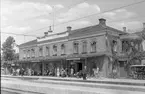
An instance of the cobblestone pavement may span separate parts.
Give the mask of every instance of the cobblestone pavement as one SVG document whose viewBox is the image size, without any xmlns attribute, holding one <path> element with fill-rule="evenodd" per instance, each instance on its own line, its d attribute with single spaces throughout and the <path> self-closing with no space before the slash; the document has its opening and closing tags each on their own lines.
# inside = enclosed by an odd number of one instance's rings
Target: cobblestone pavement
<svg viewBox="0 0 145 94">
<path fill-rule="evenodd" d="M 56 84 L 47 83 L 47 81 L 42 80 L 44 82 L 38 82 L 41 81 L 41 78 L 37 83 L 37 81 L 30 81 L 22 80 L 14 78 L 10 78 L 4 79 L 2 77 L 1 83 L 3 88 L 4 87 L 16 89 L 19 89 L 25 91 L 33 91 L 45 94 L 145 94 L 145 92 L 138 91 L 132 90 L 119 90 L 111 89 L 107 89 L 92 87 L 75 86 L 71 85 L 72 84 L 68 85 Z M 144 87 L 140 87 L 143 88 L 145 89 Z M 116 85 L 117 87 L 119 86 L 117 85 Z M 59 81 L 58 83 L 60 83 Z M 24 94 L 23 92 L 22 94 Z"/>
</svg>

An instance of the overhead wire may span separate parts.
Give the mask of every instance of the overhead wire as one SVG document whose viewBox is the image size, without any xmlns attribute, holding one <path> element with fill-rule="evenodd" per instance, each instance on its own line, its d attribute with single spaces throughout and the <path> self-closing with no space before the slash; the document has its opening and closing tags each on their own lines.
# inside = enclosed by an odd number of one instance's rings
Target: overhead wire
<svg viewBox="0 0 145 94">
<path fill-rule="evenodd" d="M 141 3 L 145 2 L 145 0 L 144 0 L 130 4 L 126 5 L 116 8 L 115 8 L 101 12 L 102 13 L 97 13 L 86 16 L 82 17 L 72 20 L 62 23 L 59 24 L 55 24 L 55 26 L 61 25 L 67 23 L 75 21 L 81 19 L 86 18 L 92 16 L 97 15 L 108 12 L 112 11 L 123 8 L 127 7 Z M 33 35 L 28 35 L 22 34 L 10 33 L 6 32 L 2 32 L 0 33 L 11 34 L 15 35 L 26 36 L 37 37 L 39 36 Z M 37 31 L 47 28 L 49 26 L 45 27 L 35 30 L 36 31 Z M 109 21 L 112 22 L 118 22 L 116 21 Z M 119 21 L 121 21 L 120 19 Z"/>
<path fill-rule="evenodd" d="M 141 1 L 129 4 L 119 7 L 108 10 L 98 13 L 96 13 L 82 17 L 75 19 L 67 21 L 62 23 L 57 24 L 53 25 L 56 26 L 64 24 L 75 21 L 86 18 L 96 15 L 98 15 L 112 11 L 120 9 L 127 7 L 128 7 L 138 4 L 145 2 L 145 0 L 143 0 Z M 36 31 L 42 30 L 49 27 L 50 26 L 48 26 L 44 27 L 33 31 Z M 28 31 L 27 33 L 29 33 Z M 35 32 L 35 33 L 36 33 L 37 32 Z"/>
<path fill-rule="evenodd" d="M 25 36 L 34 37 L 38 37 L 40 36 L 32 35 L 21 34 L 13 33 L 6 32 L 2 32 L 0 33 L 6 34 L 10 34 L 18 36 Z"/>
<path fill-rule="evenodd" d="M 43 14 L 33 17 L 31 17 L 26 19 L 20 20 L 20 22 L 27 21 L 38 18 L 44 16 L 46 16 L 48 14 Z M 71 5 L 65 6 L 68 8 L 72 8 L 72 7 L 77 5 L 83 2 L 87 1 L 89 0 L 83 0 L 79 2 Z M 13 24 L 10 24 L 8 25 L 0 28 L 6 28 L 12 25 Z M 59 9 L 55 11 L 56 12 L 60 11 L 61 10 L 63 9 Z M 49 16 L 50 15 L 54 12 L 52 12 L 48 13 Z M 66 8 L 65 7 L 65 9 L 66 9 Z"/>
</svg>

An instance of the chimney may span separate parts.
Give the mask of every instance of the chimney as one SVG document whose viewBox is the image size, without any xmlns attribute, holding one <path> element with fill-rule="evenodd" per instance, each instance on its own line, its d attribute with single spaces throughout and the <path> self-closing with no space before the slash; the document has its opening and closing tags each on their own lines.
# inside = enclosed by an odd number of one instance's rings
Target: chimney
<svg viewBox="0 0 145 94">
<path fill-rule="evenodd" d="M 52 32 L 51 27 L 50 25 L 49 28 L 48 32 L 52 33 L 50 32 Z"/>
<path fill-rule="evenodd" d="M 48 34 L 48 32 L 44 32 L 44 35 L 47 36 Z"/>
<path fill-rule="evenodd" d="M 126 27 L 123 27 L 123 31 L 126 32 Z"/>
<path fill-rule="evenodd" d="M 99 21 L 99 25 L 106 26 L 106 19 L 102 18 L 100 18 Z"/>
<path fill-rule="evenodd" d="M 143 30 L 145 30 L 145 21 L 143 24 Z"/>
<path fill-rule="evenodd" d="M 72 26 L 71 28 L 71 26 L 67 26 L 67 31 L 71 31 Z"/>
</svg>

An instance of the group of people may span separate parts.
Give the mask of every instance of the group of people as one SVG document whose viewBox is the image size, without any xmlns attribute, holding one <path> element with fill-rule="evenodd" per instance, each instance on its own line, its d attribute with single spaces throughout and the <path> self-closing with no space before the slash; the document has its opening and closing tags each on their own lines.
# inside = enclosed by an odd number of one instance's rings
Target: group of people
<svg viewBox="0 0 145 94">
<path fill-rule="evenodd" d="M 29 68 L 26 69 L 22 68 L 16 68 L 18 69 L 13 69 L 12 71 L 12 75 L 17 76 L 25 76 L 23 75 L 31 76 L 37 73 L 33 72 L 35 71 Z"/>
<path fill-rule="evenodd" d="M 45 70 L 45 71 L 44 75 L 48 76 L 46 75 L 51 76 L 64 77 L 74 77 L 87 79 L 86 78 L 87 75 L 86 68 L 85 66 L 84 69 L 79 71 L 80 72 L 75 72 L 74 68 L 72 67 L 71 66 L 70 70 L 67 68 L 62 68 L 56 67 L 58 68 L 51 70 L 53 69 L 49 70 L 48 68 L 46 69 Z"/>
</svg>

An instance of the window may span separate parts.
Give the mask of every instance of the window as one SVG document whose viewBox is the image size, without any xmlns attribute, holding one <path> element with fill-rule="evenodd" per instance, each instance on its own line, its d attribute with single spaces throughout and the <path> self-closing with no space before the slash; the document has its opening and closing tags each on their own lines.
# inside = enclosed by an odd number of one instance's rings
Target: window
<svg viewBox="0 0 145 94">
<path fill-rule="evenodd" d="M 79 52 L 79 43 L 78 42 L 74 42 L 74 46 L 73 44 L 74 48 L 74 54 L 80 53 Z"/>
<path fill-rule="evenodd" d="M 128 52 L 129 50 L 129 45 L 128 41 L 122 41 L 122 52 Z"/>
<path fill-rule="evenodd" d="M 82 46 L 82 53 L 86 53 L 87 51 L 87 42 L 85 41 L 83 41 Z"/>
<path fill-rule="evenodd" d="M 53 45 L 53 56 L 57 56 L 57 46 L 55 45 Z"/>
<path fill-rule="evenodd" d="M 46 46 L 46 56 L 49 56 L 50 54 L 50 50 L 48 46 Z"/>
<path fill-rule="evenodd" d="M 65 55 L 65 45 L 63 43 L 61 46 L 61 55 Z"/>
<path fill-rule="evenodd" d="M 91 44 L 91 52 L 96 52 L 96 41 L 92 41 Z"/>
<path fill-rule="evenodd" d="M 35 50 L 33 49 L 31 49 L 32 57 L 35 57 Z"/>
<path fill-rule="evenodd" d="M 113 52 L 117 52 L 117 41 L 113 40 Z"/>
<path fill-rule="evenodd" d="M 28 50 L 27 53 L 27 58 L 30 58 L 30 50 Z"/>
<path fill-rule="evenodd" d="M 26 56 L 26 50 L 23 50 L 23 57 L 25 60 Z"/>
<path fill-rule="evenodd" d="M 43 56 L 43 50 L 41 46 L 39 49 L 39 56 Z"/>
</svg>

